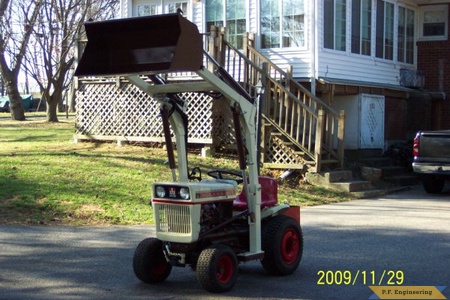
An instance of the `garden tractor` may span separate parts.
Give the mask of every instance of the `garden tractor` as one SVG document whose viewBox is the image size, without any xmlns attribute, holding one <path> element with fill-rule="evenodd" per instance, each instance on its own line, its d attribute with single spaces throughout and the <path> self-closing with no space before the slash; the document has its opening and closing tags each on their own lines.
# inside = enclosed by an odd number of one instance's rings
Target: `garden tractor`
<svg viewBox="0 0 450 300">
<path fill-rule="evenodd" d="M 257 99 L 249 95 L 203 48 L 203 38 L 196 25 L 177 13 L 170 14 L 85 23 L 88 41 L 75 73 L 76 76 L 123 76 L 159 103 L 165 141 L 172 180 L 168 182 L 155 182 L 152 187 L 152 204 L 156 226 L 156 237 L 145 238 L 136 248 L 133 259 L 133 270 L 138 279 L 146 283 L 158 283 L 167 279 L 173 267 L 189 266 L 196 271 L 198 280 L 206 290 L 216 293 L 228 291 L 233 287 L 237 279 L 239 263 L 259 260 L 265 270 L 274 275 L 289 275 L 298 268 L 303 253 L 303 237 L 300 225 L 300 208 L 278 203 L 277 194 L 277 180 L 259 175 L 257 151 Z M 187 155 L 187 138 L 188 120 L 185 101 L 178 95 L 183 92 L 218 93 L 223 96 L 218 101 L 226 101 L 231 111 L 238 157 L 238 170 L 215 170 L 207 172 L 209 178 L 202 178 L 200 167 L 189 169 Z M 194 72 L 201 80 L 188 82 L 168 82 L 164 76 L 175 72 Z M 176 149 L 172 146 L 174 136 Z"/>
</svg>

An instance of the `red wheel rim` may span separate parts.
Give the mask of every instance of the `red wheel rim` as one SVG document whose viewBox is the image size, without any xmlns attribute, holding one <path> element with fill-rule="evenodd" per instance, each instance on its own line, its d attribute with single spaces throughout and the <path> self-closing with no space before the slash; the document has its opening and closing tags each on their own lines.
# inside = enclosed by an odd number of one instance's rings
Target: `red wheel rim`
<svg viewBox="0 0 450 300">
<path fill-rule="evenodd" d="M 234 269 L 233 267 L 233 263 L 232 259 L 228 256 L 224 255 L 219 258 L 219 259 L 217 263 L 216 275 L 217 279 L 220 283 L 226 283 L 232 278 Z"/>
<path fill-rule="evenodd" d="M 281 242 L 281 248 L 280 250 L 282 258 L 286 263 L 291 264 L 295 262 L 298 256 L 299 251 L 300 247 L 299 237 L 297 233 L 294 229 L 290 228 L 284 232 Z"/>
</svg>

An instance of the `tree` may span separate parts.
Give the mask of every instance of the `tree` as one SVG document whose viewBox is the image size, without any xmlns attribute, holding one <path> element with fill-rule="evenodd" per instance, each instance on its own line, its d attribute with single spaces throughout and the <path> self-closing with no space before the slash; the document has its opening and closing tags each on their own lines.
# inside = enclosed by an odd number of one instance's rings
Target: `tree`
<svg viewBox="0 0 450 300">
<path fill-rule="evenodd" d="M 36 47 L 31 47 L 27 54 L 26 70 L 31 77 L 35 79 L 39 86 L 47 105 L 47 121 L 52 122 L 58 122 L 57 112 L 58 106 L 62 101 L 64 94 L 68 89 L 72 81 L 74 62 L 74 53 L 75 45 L 86 21 L 90 19 L 102 20 L 114 17 L 117 11 L 119 0 L 45 0 L 39 15 L 40 22 L 37 23 L 33 35 L 33 45 Z"/>
<path fill-rule="evenodd" d="M 25 120 L 25 116 L 21 97 L 18 88 L 18 76 L 21 69 L 27 47 L 43 0 L 25 1 L 20 1 L 0 0 L 0 69 L 3 81 L 5 85 L 7 95 L 9 96 L 11 117 L 14 120 Z"/>
</svg>

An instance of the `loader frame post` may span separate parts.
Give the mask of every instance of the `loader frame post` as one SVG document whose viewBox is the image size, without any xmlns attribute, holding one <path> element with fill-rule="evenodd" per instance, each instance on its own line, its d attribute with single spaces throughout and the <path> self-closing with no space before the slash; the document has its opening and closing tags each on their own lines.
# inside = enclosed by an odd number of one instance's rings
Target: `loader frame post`
<svg viewBox="0 0 450 300">
<path fill-rule="evenodd" d="M 176 171 L 176 167 L 174 155 L 172 142 L 171 138 L 170 129 L 169 112 L 166 105 L 161 105 L 160 112 L 161 110 L 161 115 L 163 126 L 166 148 L 169 164 L 169 166 L 172 172 L 172 179 L 173 181 L 177 181 Z"/>
<path fill-rule="evenodd" d="M 244 254 L 249 260 L 263 253 L 261 246 L 261 187 L 258 180 L 258 165 L 257 154 L 256 117 L 257 109 L 256 102 L 250 102 L 249 100 L 208 70 L 202 69 L 197 71 L 197 74 L 212 85 L 215 90 L 219 91 L 234 104 L 238 104 L 241 112 L 239 114 L 239 122 L 242 129 L 244 142 L 248 153 L 246 163 L 248 171 L 248 180 L 245 180 L 243 183 L 247 192 L 247 196 L 249 215 L 248 219 L 249 229 L 249 252 Z"/>
<path fill-rule="evenodd" d="M 186 131 L 184 126 L 183 119 L 175 108 L 172 113 L 168 117 L 168 118 L 176 139 L 178 163 L 178 177 L 180 182 L 188 182 L 187 148 L 186 141 Z M 169 103 L 167 99 L 168 98 L 160 97 L 156 94 L 152 93 L 152 91 L 155 86 L 147 82 L 137 75 L 131 75 L 126 77 L 130 82 L 149 95 L 154 97 L 155 100 L 162 106 L 161 110 L 171 110 L 172 105 L 178 105 L 175 103 Z M 166 132 L 166 128 L 164 128 L 166 140 L 166 145 L 168 152 L 172 147 L 172 142 L 170 136 L 170 132 Z M 176 181 L 175 169 L 176 169 L 175 162 L 171 163 L 170 154 L 169 154 L 169 163 L 172 170 L 172 177 L 175 178 L 174 181 Z M 173 150 L 171 150 L 172 156 L 173 158 Z M 158 85 L 158 86 L 164 87 L 164 85 Z M 163 121 L 164 123 L 164 116 Z"/>
</svg>

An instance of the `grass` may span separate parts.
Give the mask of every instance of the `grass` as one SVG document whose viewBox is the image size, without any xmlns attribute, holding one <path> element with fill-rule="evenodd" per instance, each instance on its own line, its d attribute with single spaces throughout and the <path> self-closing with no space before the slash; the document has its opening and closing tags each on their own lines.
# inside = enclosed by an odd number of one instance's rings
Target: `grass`
<svg viewBox="0 0 450 300">
<path fill-rule="evenodd" d="M 54 124 L 45 122 L 38 114 L 29 114 L 26 121 L 9 121 L 8 114 L 0 113 L 0 224 L 59 224 L 82 225 L 136 224 L 153 223 L 152 209 L 149 205 L 151 194 L 151 186 L 153 182 L 171 180 L 164 149 L 158 148 L 151 148 L 140 145 L 125 145 L 120 147 L 113 143 L 93 143 L 89 142 L 73 143 L 74 122 L 73 117 L 60 116 L 60 123 Z M 279 201 L 302 206 L 323 204 L 350 200 L 352 196 L 305 184 L 297 176 L 279 182 Z M 193 151 L 189 155 L 190 167 L 199 166 L 202 170 L 204 178 L 207 171 L 219 168 L 236 170 L 237 161 L 224 156 L 201 158 L 197 152 Z M 273 173 L 266 169 L 264 173 Z"/>
</svg>

